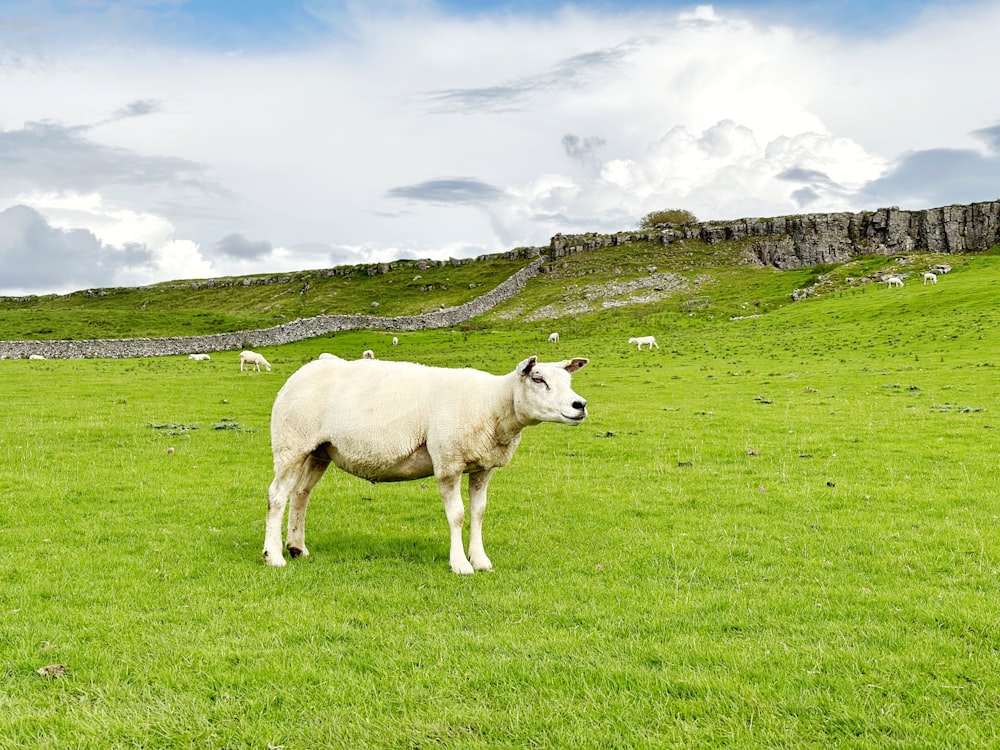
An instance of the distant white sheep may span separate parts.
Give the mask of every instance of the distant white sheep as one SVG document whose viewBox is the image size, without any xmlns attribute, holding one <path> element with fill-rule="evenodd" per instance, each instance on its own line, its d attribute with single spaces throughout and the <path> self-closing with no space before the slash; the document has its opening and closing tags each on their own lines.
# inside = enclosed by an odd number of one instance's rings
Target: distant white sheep
<svg viewBox="0 0 1000 750">
<path fill-rule="evenodd" d="M 210 361 L 211 358 L 209 354 L 205 353 L 193 353 L 189 355 L 189 360 L 200 361 Z"/>
<path fill-rule="evenodd" d="M 929 284 L 927 283 L 936 284 L 937 282 L 937 276 L 935 273 L 928 271 L 929 272 L 924 272 L 922 276 L 924 285 Z"/>
<path fill-rule="evenodd" d="M 519 363 L 513 372 L 500 376 L 473 369 L 431 367 L 409 362 L 379 361 L 313 360 L 292 375 L 276 396 L 270 424 L 275 477 L 269 487 L 263 556 L 271 566 L 285 566 L 282 547 L 282 520 L 290 496 L 286 546 L 292 557 L 309 554 L 305 544 L 305 519 L 310 493 L 331 463 L 348 473 L 372 482 L 402 481 L 436 476 L 450 530 L 450 567 L 458 575 L 493 569 L 483 547 L 482 530 L 489 482 L 494 469 L 508 465 L 525 427 L 547 421 L 578 426 L 587 415 L 586 401 L 571 389 L 571 375 L 589 362 L 581 358 L 542 364 L 533 356 Z M 463 473 L 469 474 L 470 537 L 467 558 L 462 539 L 465 515 L 461 486 Z"/>
<path fill-rule="evenodd" d="M 338 357 L 330 353 L 324 352 L 324 353 L 319 354 L 318 359 L 341 359 Z"/>
<path fill-rule="evenodd" d="M 560 339 L 559 332 L 551 332 L 548 338 L 548 343 L 558 343 Z"/>
<path fill-rule="evenodd" d="M 659 347 L 654 336 L 644 336 L 642 337 L 635 337 L 629 338 L 628 343 L 631 344 L 637 344 L 638 350 L 642 350 L 643 345 L 648 345 L 649 350 L 655 348 L 659 349 Z"/>
<path fill-rule="evenodd" d="M 898 275 L 890 275 L 884 278 L 884 280 L 887 284 L 889 288 L 897 287 L 902 288 L 904 285 L 902 278 Z"/>
<path fill-rule="evenodd" d="M 265 367 L 266 371 L 271 372 L 271 365 L 261 354 L 251 351 L 242 351 L 239 356 L 240 358 L 240 372 L 244 371 L 244 365 L 252 365 L 258 373 L 262 365 Z"/>
<path fill-rule="evenodd" d="M 30 360 L 45 360 L 46 358 L 45 356 L 38 354 L 32 354 L 27 358 Z"/>
<path fill-rule="evenodd" d="M 362 354 L 362 359 L 372 360 L 376 359 L 374 352 L 370 349 L 366 349 Z"/>
<path fill-rule="evenodd" d="M 391 341 L 392 345 L 393 346 L 397 346 L 399 343 L 399 338 L 394 336 Z"/>
</svg>

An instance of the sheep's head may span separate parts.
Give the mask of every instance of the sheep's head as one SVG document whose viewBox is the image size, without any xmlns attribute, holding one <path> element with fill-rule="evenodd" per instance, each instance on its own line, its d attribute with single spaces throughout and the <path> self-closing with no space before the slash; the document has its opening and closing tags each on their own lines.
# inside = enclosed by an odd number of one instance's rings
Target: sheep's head
<svg viewBox="0 0 1000 750">
<path fill-rule="evenodd" d="M 536 356 L 531 356 L 516 367 L 517 383 L 514 406 L 517 416 L 527 423 L 552 422 L 574 425 L 581 423 L 586 416 L 586 401 L 571 389 L 571 374 L 586 365 L 589 359 L 577 358 L 554 363 L 539 363 Z"/>
</svg>

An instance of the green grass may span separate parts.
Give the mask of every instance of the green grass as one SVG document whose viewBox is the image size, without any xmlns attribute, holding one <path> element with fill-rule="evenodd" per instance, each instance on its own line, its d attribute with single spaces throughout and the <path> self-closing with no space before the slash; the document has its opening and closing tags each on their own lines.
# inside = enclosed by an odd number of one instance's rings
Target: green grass
<svg viewBox="0 0 1000 750">
<path fill-rule="evenodd" d="M 0 437 L 0 747 L 92 748 L 432 748 L 782 748 L 987 747 L 1000 745 L 1000 633 L 996 617 L 1000 571 L 1000 428 L 998 383 L 1000 257 L 968 257 L 934 287 L 838 289 L 817 299 L 774 307 L 755 319 L 728 320 L 741 303 L 799 286 L 818 270 L 719 269 L 708 307 L 686 308 L 676 298 L 525 324 L 489 317 L 468 328 L 407 334 L 393 350 L 382 332 L 357 332 L 266 350 L 272 373 L 240 373 L 234 352 L 200 364 L 185 359 L 0 361 L 5 425 Z M 309 557 L 272 570 L 259 560 L 270 471 L 268 415 L 275 394 L 288 375 L 322 350 L 351 356 L 371 346 L 387 357 L 505 372 L 526 355 L 591 357 L 573 385 L 589 402 L 590 418 L 577 429 L 547 424 L 528 429 L 511 466 L 494 475 L 484 534 L 497 573 L 461 578 L 448 571 L 447 523 L 433 481 L 374 485 L 331 471 L 316 490 L 309 514 Z M 561 286 L 542 276 L 530 284 L 520 303 L 533 310 L 557 302 Z M 663 349 L 639 354 L 626 338 L 654 332 Z M 56 662 L 69 668 L 61 679 L 42 678 L 34 670 Z M 544 342 L 550 328 L 563 334 L 558 348 Z"/>
</svg>

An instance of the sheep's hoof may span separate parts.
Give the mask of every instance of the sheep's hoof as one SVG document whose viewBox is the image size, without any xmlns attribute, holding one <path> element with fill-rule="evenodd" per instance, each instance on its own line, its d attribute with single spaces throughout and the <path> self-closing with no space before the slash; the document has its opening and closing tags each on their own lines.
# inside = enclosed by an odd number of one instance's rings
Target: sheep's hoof
<svg viewBox="0 0 1000 750">
<path fill-rule="evenodd" d="M 285 566 L 286 562 L 281 554 L 275 557 L 271 557 L 266 550 L 263 553 L 264 562 L 270 566 L 277 567 Z"/>
<path fill-rule="evenodd" d="M 304 547 L 300 548 L 292 546 L 287 547 L 290 557 L 295 558 L 302 556 L 308 556 L 308 551 Z"/>
<path fill-rule="evenodd" d="M 475 571 L 471 563 L 467 560 L 464 559 L 460 561 L 462 562 L 452 563 L 451 568 L 453 572 L 459 575 L 473 575 Z"/>
<path fill-rule="evenodd" d="M 493 567 L 491 561 L 484 556 L 484 557 L 476 559 L 472 559 L 471 563 L 475 571 L 480 572 L 493 572 Z"/>
</svg>

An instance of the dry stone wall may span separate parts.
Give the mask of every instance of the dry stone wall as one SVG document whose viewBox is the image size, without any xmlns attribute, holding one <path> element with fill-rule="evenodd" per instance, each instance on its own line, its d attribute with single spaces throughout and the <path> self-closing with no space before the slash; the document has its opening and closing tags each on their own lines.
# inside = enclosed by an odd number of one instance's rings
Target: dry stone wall
<svg viewBox="0 0 1000 750">
<path fill-rule="evenodd" d="M 0 358 L 26 358 L 34 354 L 49 358 L 123 358 L 176 355 L 276 346 L 341 331 L 364 329 L 390 330 L 403 332 L 454 326 L 484 313 L 518 293 L 530 279 L 538 274 L 545 259 L 539 257 L 491 290 L 465 304 L 422 315 L 390 317 L 355 315 L 326 315 L 296 320 L 270 328 L 200 336 L 156 338 L 33 341 L 0 341 Z"/>
<path fill-rule="evenodd" d="M 307 284 L 312 277 L 328 278 L 353 275 L 358 272 L 370 276 L 385 274 L 397 269 L 406 268 L 422 271 L 432 268 L 450 266 L 455 267 L 490 259 L 529 260 L 536 258 L 543 249 L 535 247 L 520 247 L 503 253 L 484 255 L 473 258 L 451 258 L 447 260 L 402 260 L 385 263 L 362 264 L 353 266 L 342 266 L 269 276 L 223 277 L 192 281 L 178 282 L 166 285 L 170 288 L 187 288 L 196 289 L 246 287 L 289 283 L 300 280 Z M 98 289 L 85 292 L 85 296 L 101 296 L 107 291 Z"/>
</svg>

